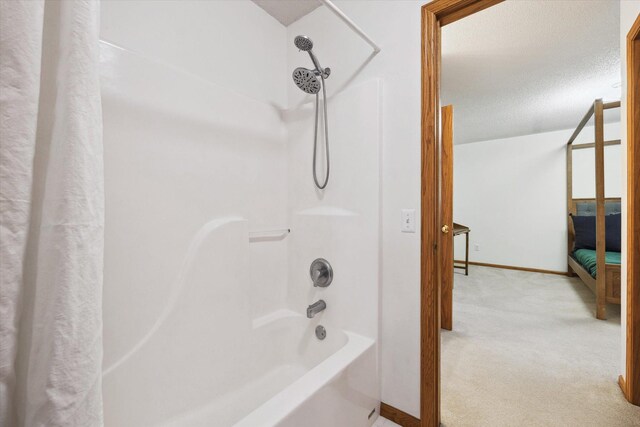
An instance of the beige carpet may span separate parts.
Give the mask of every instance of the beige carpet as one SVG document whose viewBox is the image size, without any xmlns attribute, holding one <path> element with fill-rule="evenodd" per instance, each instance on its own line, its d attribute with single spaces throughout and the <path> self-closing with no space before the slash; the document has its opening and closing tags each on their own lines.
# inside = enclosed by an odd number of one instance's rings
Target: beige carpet
<svg viewBox="0 0 640 427">
<path fill-rule="evenodd" d="M 609 305 L 609 321 L 598 321 L 593 316 L 595 300 L 593 295 L 580 280 L 561 276 L 472 266 L 468 277 L 456 272 L 454 294 L 454 331 L 442 331 L 442 422 L 445 427 L 520 426 L 596 426 L 601 427 L 640 426 L 640 408 L 626 403 L 617 384 L 621 360 L 620 306 Z"/>
</svg>

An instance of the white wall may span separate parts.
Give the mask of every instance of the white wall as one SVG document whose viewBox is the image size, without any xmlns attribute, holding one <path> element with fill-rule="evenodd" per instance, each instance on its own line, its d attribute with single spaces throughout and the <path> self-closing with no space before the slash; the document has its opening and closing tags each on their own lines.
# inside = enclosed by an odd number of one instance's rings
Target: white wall
<svg viewBox="0 0 640 427">
<path fill-rule="evenodd" d="M 567 240 L 566 197 L 566 143 L 574 129 L 566 130 L 458 145 L 454 146 L 454 221 L 471 227 L 469 256 L 471 261 L 566 272 Z M 574 150 L 574 197 L 595 197 L 594 149 Z M 607 146 L 605 150 L 605 166 L 606 196 L 611 197 L 620 197 L 620 146 Z M 619 123 L 609 123 L 605 125 L 607 139 L 619 139 Z M 593 126 L 587 126 L 580 134 L 576 144 L 593 141 Z M 456 237 L 455 259 L 464 259 L 464 236 Z"/>
<path fill-rule="evenodd" d="M 573 150 L 573 198 L 595 198 L 595 149 Z M 621 169 L 621 158 L 622 152 L 620 144 L 612 146 L 605 146 L 605 197 L 621 197 L 622 182 Z M 605 124 L 605 127 L 614 127 L 619 131 L 620 126 L 618 122 L 614 124 Z M 615 139 L 619 139 L 618 135 Z"/>
<path fill-rule="evenodd" d="M 382 132 L 382 234 L 381 353 L 382 401 L 419 417 L 420 297 L 420 234 L 419 223 L 414 234 L 400 232 L 400 212 L 402 208 L 416 209 L 416 220 L 420 217 L 420 8 L 425 1 L 338 1 L 334 3 L 368 33 L 382 48 L 382 52 L 372 58 L 372 48 L 356 35 L 329 11 L 322 7 L 289 26 L 287 35 L 289 71 L 298 66 L 311 66 L 308 56 L 294 48 L 292 39 L 298 34 L 307 34 L 314 42 L 314 49 L 322 65 L 333 69 L 327 84 L 330 97 L 348 88 L 374 78 L 380 79 L 382 85 L 381 122 Z M 308 100 L 292 83 L 288 85 L 288 96 L 290 109 Z M 333 139 L 333 145 L 350 143 Z"/>
<path fill-rule="evenodd" d="M 627 201 L 627 183 L 626 179 L 627 175 L 627 136 L 626 132 L 627 122 L 626 96 L 627 92 L 626 59 L 626 38 L 629 31 L 634 22 L 640 14 L 640 1 L 636 0 L 622 0 L 621 4 L 620 17 L 621 21 L 620 30 L 620 46 L 621 52 L 622 86 L 621 119 L 621 127 L 626 130 L 621 135 L 622 145 L 621 167 L 622 173 L 622 223 L 626 225 L 627 219 L 626 213 Z M 621 290 L 622 298 L 621 303 L 622 341 L 621 371 L 624 375 L 624 371 L 626 364 L 626 305 L 627 271 L 623 267 L 621 277 L 621 282 L 622 286 Z M 622 226 L 622 265 L 626 265 L 626 244 L 627 240 L 626 233 L 626 227 Z"/>
</svg>

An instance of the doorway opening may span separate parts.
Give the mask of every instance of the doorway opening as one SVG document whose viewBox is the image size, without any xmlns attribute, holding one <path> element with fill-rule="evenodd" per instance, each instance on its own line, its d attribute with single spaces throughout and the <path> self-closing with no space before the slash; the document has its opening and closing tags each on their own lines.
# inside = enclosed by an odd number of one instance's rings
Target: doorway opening
<svg viewBox="0 0 640 427">
<path fill-rule="evenodd" d="M 443 149 L 440 129 L 443 117 L 440 110 L 441 52 L 441 27 L 498 4 L 501 0 L 436 0 L 422 7 L 422 215 L 421 260 L 421 371 L 420 379 L 421 403 L 421 423 L 423 427 L 440 425 L 440 358 L 441 348 L 440 335 L 442 308 L 443 257 L 450 253 L 444 240 L 449 237 L 446 226 L 452 226 L 443 216 L 441 207 L 443 203 L 442 171 Z M 626 369 L 619 382 L 628 400 L 636 405 L 640 404 L 640 253 L 638 249 L 640 237 L 640 103 L 639 89 L 640 57 L 640 18 L 634 25 L 629 35 L 627 51 L 627 78 L 628 82 L 627 109 L 627 129 L 621 130 L 627 133 L 627 152 L 628 168 L 626 224 L 626 257 L 627 261 L 626 299 L 623 303 L 626 310 Z"/>
</svg>

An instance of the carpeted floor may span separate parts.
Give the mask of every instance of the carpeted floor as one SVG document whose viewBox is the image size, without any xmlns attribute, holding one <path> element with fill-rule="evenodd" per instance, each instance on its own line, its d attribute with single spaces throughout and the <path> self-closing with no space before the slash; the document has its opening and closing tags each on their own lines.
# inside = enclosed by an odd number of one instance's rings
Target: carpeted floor
<svg viewBox="0 0 640 427">
<path fill-rule="evenodd" d="M 447 427 L 547 426 L 605 427 L 640 426 L 640 408 L 626 403 L 617 383 L 621 360 L 620 306 L 608 305 L 609 321 L 598 321 L 593 316 L 595 299 L 590 290 L 578 279 L 561 276 L 472 266 L 468 277 L 456 272 L 454 292 L 454 329 L 442 333 L 442 424 Z"/>
</svg>

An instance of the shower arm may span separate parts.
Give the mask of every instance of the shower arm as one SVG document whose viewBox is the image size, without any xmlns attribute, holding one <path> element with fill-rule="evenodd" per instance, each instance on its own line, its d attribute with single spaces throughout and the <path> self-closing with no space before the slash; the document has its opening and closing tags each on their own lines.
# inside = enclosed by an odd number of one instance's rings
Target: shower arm
<svg viewBox="0 0 640 427">
<path fill-rule="evenodd" d="M 322 68 L 317 59 L 311 50 L 306 51 L 309 55 L 317 71 L 317 75 L 323 74 L 321 75 L 325 78 L 328 78 L 331 72 L 330 68 L 326 68 L 326 69 Z"/>
</svg>

